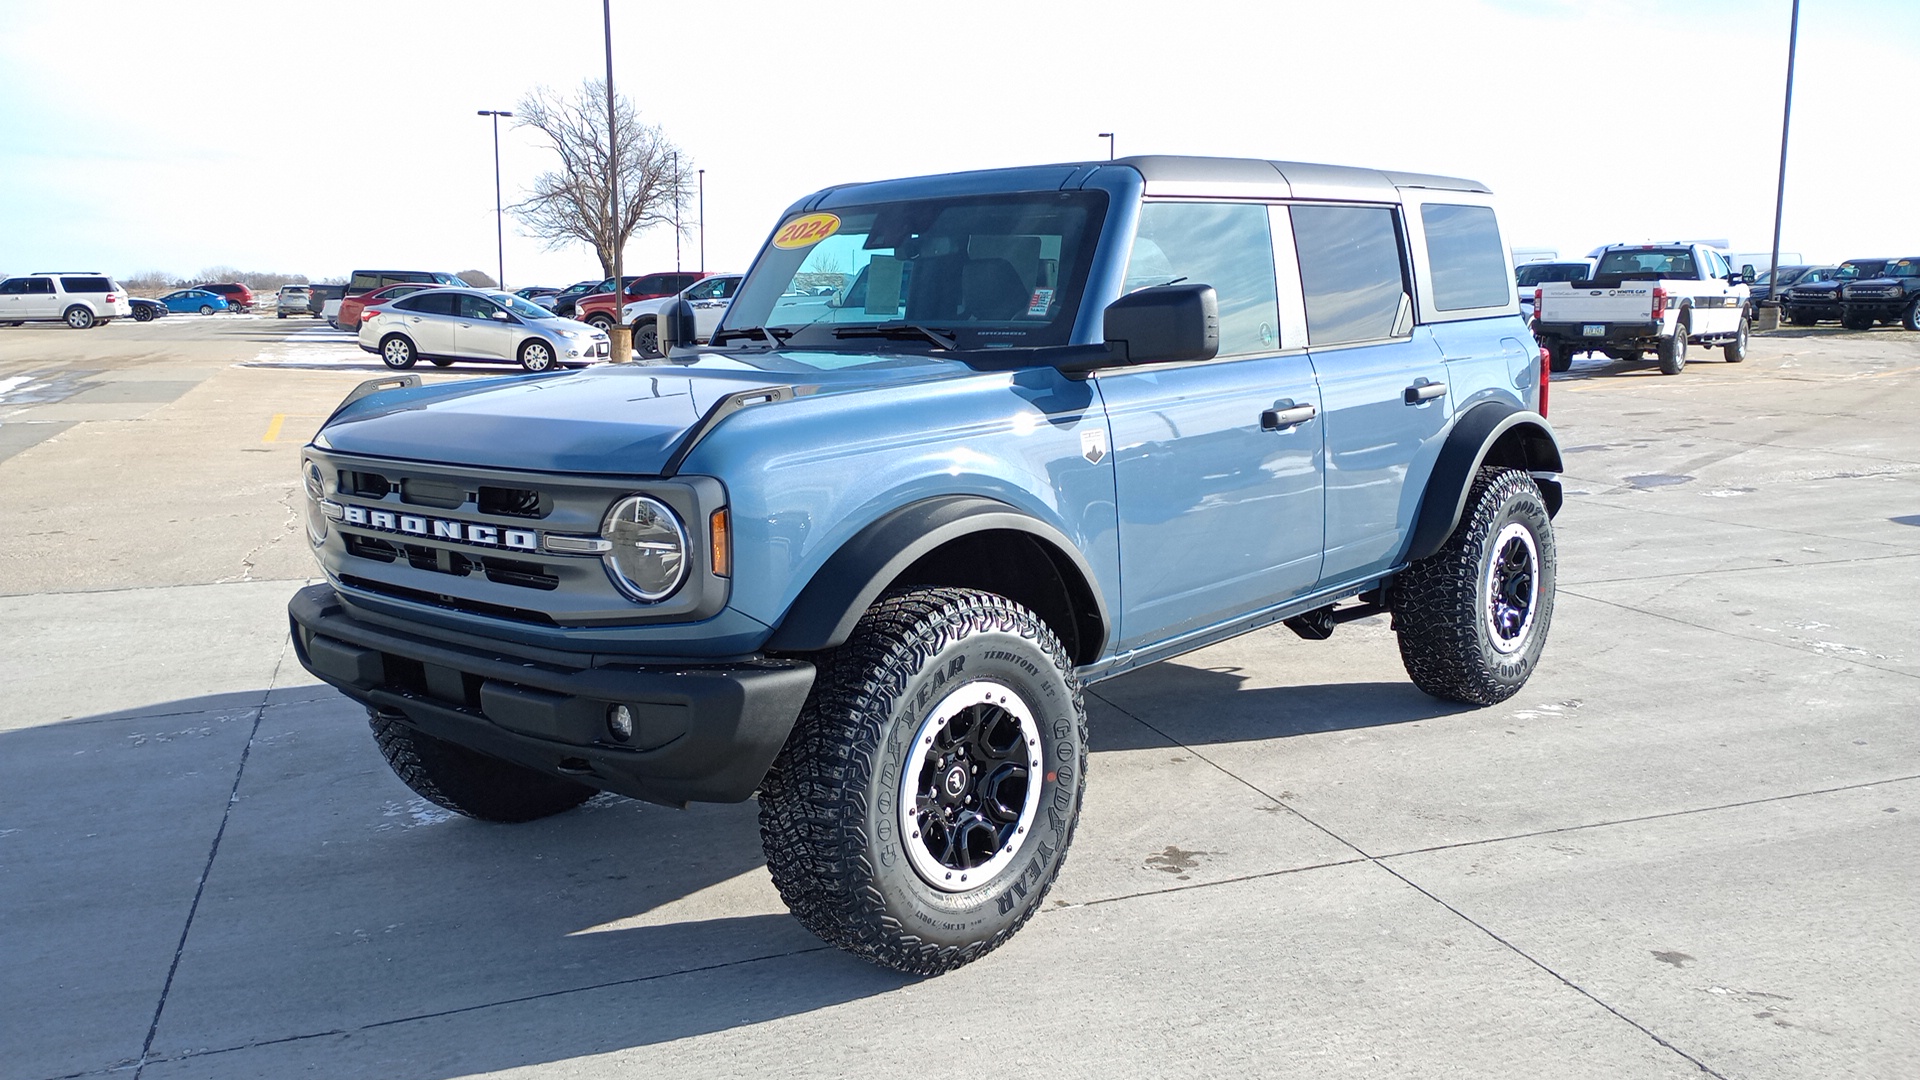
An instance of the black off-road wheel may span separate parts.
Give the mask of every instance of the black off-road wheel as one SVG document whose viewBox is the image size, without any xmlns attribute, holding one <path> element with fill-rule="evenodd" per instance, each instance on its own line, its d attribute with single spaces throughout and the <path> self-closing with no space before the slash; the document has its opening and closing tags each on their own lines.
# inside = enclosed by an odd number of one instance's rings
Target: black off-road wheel
<svg viewBox="0 0 1920 1080">
<path fill-rule="evenodd" d="M 647 359 L 656 359 L 664 356 L 659 346 L 657 320 L 650 319 L 634 323 L 632 331 L 632 348 L 640 357 Z"/>
<path fill-rule="evenodd" d="M 1681 322 L 1676 325 L 1674 335 L 1660 341 L 1657 351 L 1660 372 L 1667 375 L 1678 375 L 1684 368 L 1687 361 L 1689 327 L 1687 323 Z"/>
<path fill-rule="evenodd" d="M 1864 331 L 1872 329 L 1876 321 L 1870 316 L 1849 312 L 1842 315 L 1841 321 L 1844 328 L 1853 331 Z"/>
<path fill-rule="evenodd" d="M 1906 308 L 1901 320 L 1901 324 L 1906 331 L 1920 331 L 1920 299 L 1917 299 Z"/>
<path fill-rule="evenodd" d="M 1525 471 L 1485 466 L 1475 478 L 1461 523 L 1439 552 L 1412 565 L 1393 582 L 1393 618 L 1404 666 L 1415 685 L 1435 698 L 1487 706 L 1505 700 L 1520 690 L 1536 667 L 1546 641 L 1554 605 L 1557 556 L 1551 522 L 1541 492 Z"/>
<path fill-rule="evenodd" d="M 1749 321 L 1743 312 L 1738 327 L 1736 337 L 1723 346 L 1723 359 L 1729 363 L 1741 363 L 1747 358 L 1749 339 Z"/>
<path fill-rule="evenodd" d="M 1000 595 L 939 587 L 887 593 L 864 615 L 846 644 L 823 658 L 813 692 L 759 794 L 763 848 L 774 883 L 794 916 L 817 936 L 872 962 L 911 974 L 936 975 L 977 959 L 1007 941 L 1038 909 L 1062 865 L 1080 811 L 1087 758 L 1085 709 L 1071 658 L 1054 632 L 1032 612 Z"/>
<path fill-rule="evenodd" d="M 406 723 L 369 709 L 369 723 L 382 755 L 399 779 L 420 796 L 452 812 L 480 820 L 501 823 L 520 823 L 544 818 L 574 808 L 595 794 L 595 789 L 479 753 L 412 729 Z"/>
</svg>

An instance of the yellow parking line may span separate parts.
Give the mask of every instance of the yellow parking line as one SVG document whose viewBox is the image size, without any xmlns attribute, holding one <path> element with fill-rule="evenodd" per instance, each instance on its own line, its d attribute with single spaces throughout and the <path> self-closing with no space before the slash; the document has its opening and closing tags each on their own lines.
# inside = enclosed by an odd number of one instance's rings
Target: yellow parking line
<svg viewBox="0 0 1920 1080">
<path fill-rule="evenodd" d="M 277 441 L 279 434 L 288 414 L 274 414 L 262 439 L 262 443 L 272 443 Z"/>
</svg>

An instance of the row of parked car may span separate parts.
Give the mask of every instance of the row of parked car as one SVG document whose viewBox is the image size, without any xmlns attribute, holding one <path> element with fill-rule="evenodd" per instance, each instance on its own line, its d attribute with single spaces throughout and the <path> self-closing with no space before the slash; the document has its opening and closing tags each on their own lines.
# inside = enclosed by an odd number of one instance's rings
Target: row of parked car
<svg viewBox="0 0 1920 1080">
<path fill-rule="evenodd" d="M 206 283 L 174 290 L 156 299 L 132 296 L 117 280 L 96 271 L 79 272 L 43 272 L 0 279 L 0 325 L 17 326 L 27 322 L 63 322 L 77 330 L 108 324 L 116 318 L 130 318 L 144 322 L 173 313 L 195 312 L 204 315 L 230 310 L 251 311 L 254 301 L 253 292 L 242 283 Z"/>
<path fill-rule="evenodd" d="M 1779 307 L 1782 322 L 1795 326 L 1811 326 L 1821 322 L 1838 322 L 1849 330 L 1865 330 L 1881 324 L 1899 324 L 1909 331 L 1920 331 L 1920 256 L 1897 258 L 1855 258 L 1836 264 L 1792 264 L 1745 276 L 1751 309 L 1770 303 Z M 1514 268 L 1524 315 L 1532 319 L 1533 290 L 1550 283 L 1591 280 L 1596 265 L 1593 259 L 1527 263 Z"/>
</svg>

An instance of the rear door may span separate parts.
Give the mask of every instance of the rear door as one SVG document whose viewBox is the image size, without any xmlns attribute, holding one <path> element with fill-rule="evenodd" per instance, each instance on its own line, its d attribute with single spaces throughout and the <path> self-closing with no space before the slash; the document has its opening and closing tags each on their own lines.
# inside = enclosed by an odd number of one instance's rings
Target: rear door
<svg viewBox="0 0 1920 1080">
<path fill-rule="evenodd" d="M 61 298 L 56 292 L 51 278 L 41 277 L 24 278 L 26 283 L 22 295 L 22 319 L 40 319 L 59 318 L 62 313 L 60 306 Z"/>
<path fill-rule="evenodd" d="M 1319 377 L 1326 451 L 1326 549 L 1319 582 L 1327 587 L 1389 570 L 1399 556 L 1452 413 L 1447 365 L 1428 327 L 1415 324 L 1405 233 L 1397 206 L 1300 204 L 1291 207 L 1313 369 Z"/>
<path fill-rule="evenodd" d="M 424 355 L 453 356 L 455 348 L 456 296 L 436 290 L 427 290 L 402 299 L 395 310 L 401 315 L 402 329 L 414 340 L 417 351 Z"/>
<path fill-rule="evenodd" d="M 1149 202 L 1143 206 L 1125 284 L 1129 291 L 1179 280 L 1213 285 L 1219 300 L 1220 352 L 1214 361 L 1101 370 L 1095 379 L 1108 413 L 1116 484 L 1123 601 L 1119 648 L 1143 647 L 1279 603 L 1310 590 L 1319 576 L 1323 513 L 1320 396 L 1297 317 L 1297 291 L 1289 285 L 1283 307 L 1279 268 L 1292 256 L 1282 213 L 1259 203 Z M 1106 453 L 1106 446 L 1087 446 L 1091 461 Z"/>
</svg>

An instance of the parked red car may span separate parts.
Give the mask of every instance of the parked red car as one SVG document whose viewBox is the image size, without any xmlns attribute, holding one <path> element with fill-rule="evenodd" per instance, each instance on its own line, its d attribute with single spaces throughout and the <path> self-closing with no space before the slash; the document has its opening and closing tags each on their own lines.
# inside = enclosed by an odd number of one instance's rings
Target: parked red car
<svg viewBox="0 0 1920 1080">
<path fill-rule="evenodd" d="M 373 307 L 424 289 L 443 287 L 435 283 L 410 282 L 393 284 L 359 294 L 343 297 L 336 320 L 340 329 L 356 333 L 366 317 L 365 312 Z"/>
<path fill-rule="evenodd" d="M 191 287 L 219 294 L 228 301 L 230 309 L 242 313 L 251 311 L 256 300 L 251 289 L 245 284 L 234 282 L 226 283 L 208 283 L 196 285 Z"/>
<path fill-rule="evenodd" d="M 702 272 L 677 271 L 640 275 L 628 279 L 624 299 L 619 306 L 635 301 L 673 295 L 710 275 Z M 581 297 L 576 304 L 572 318 L 605 330 L 614 325 L 619 316 L 613 292 L 609 290 Z"/>
</svg>

